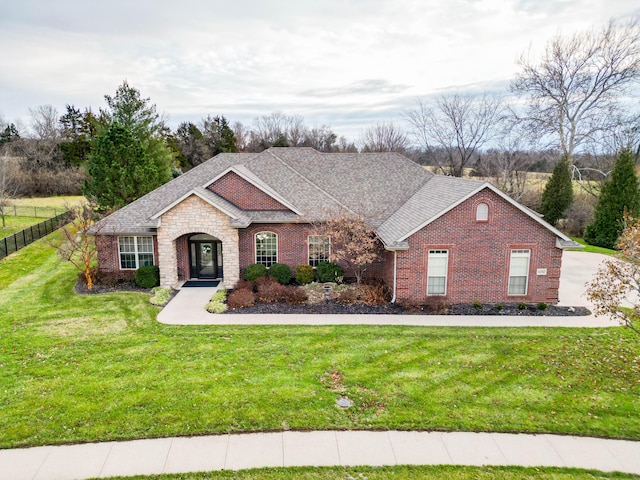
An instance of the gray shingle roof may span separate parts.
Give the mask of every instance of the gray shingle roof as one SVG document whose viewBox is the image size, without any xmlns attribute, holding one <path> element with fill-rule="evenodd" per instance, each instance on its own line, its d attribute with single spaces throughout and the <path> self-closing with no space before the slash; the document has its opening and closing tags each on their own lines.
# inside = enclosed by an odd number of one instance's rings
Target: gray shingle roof
<svg viewBox="0 0 640 480">
<path fill-rule="evenodd" d="M 376 229 L 381 240 L 389 247 L 406 248 L 405 237 L 471 194 L 488 185 L 479 181 L 434 175 L 405 157 L 395 153 L 322 153 L 310 148 L 272 148 L 257 154 L 228 153 L 220 154 L 108 216 L 94 226 L 93 231 L 103 234 L 137 234 L 150 232 L 157 222 L 153 217 L 179 200 L 190 192 L 194 192 L 231 214 L 233 226 L 241 228 L 253 223 L 290 223 L 320 220 L 345 209 L 364 215 Z M 288 211 L 244 211 L 204 187 L 231 167 L 253 181 L 267 193 L 281 197 L 301 215 Z"/>
</svg>

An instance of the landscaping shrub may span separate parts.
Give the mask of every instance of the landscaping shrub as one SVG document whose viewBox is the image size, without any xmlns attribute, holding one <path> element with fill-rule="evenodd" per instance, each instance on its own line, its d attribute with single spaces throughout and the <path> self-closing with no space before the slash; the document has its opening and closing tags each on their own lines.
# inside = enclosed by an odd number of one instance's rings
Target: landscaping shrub
<svg viewBox="0 0 640 480">
<path fill-rule="evenodd" d="M 227 291 L 224 289 L 218 289 L 211 298 L 212 303 L 213 302 L 219 302 L 223 303 L 226 301 L 227 295 Z"/>
<path fill-rule="evenodd" d="M 276 279 L 279 283 L 283 285 L 287 285 L 291 281 L 292 273 L 290 268 L 287 264 L 275 263 L 270 266 L 269 272 L 269 276 Z"/>
<path fill-rule="evenodd" d="M 316 273 L 318 281 L 322 283 L 328 283 L 326 282 L 336 283 L 341 280 L 344 275 L 344 271 L 342 267 L 336 263 L 328 262 L 320 262 L 317 267 Z"/>
<path fill-rule="evenodd" d="M 428 309 L 430 311 L 437 314 L 443 314 L 447 313 L 449 306 L 446 297 L 435 295 L 427 296 L 425 303 L 425 305 Z"/>
<path fill-rule="evenodd" d="M 547 309 L 548 308 L 548 304 L 544 302 L 539 302 L 537 305 L 537 309 L 541 311 L 543 311 Z"/>
<path fill-rule="evenodd" d="M 169 301 L 172 295 L 173 291 L 171 288 L 161 287 L 156 287 L 152 289 L 152 295 L 150 299 L 150 304 L 157 306 L 165 306 Z"/>
<path fill-rule="evenodd" d="M 142 288 L 152 288 L 159 285 L 160 278 L 159 275 L 159 268 L 153 264 L 149 266 L 145 266 L 138 268 L 135 274 L 135 284 Z"/>
<path fill-rule="evenodd" d="M 296 266 L 295 270 L 296 274 L 296 280 L 298 284 L 303 285 L 308 284 L 313 282 L 314 278 L 314 271 L 312 265 L 301 264 Z"/>
<path fill-rule="evenodd" d="M 240 289 L 234 290 L 230 293 L 228 297 L 227 302 L 228 307 L 234 309 L 251 307 L 255 304 L 256 296 L 251 289 L 242 288 L 244 289 Z"/>
<path fill-rule="evenodd" d="M 267 272 L 266 267 L 261 264 L 252 264 L 247 266 L 244 272 L 243 278 L 248 281 L 255 281 L 259 278 L 265 277 Z"/>
<path fill-rule="evenodd" d="M 518 307 L 519 310 L 526 310 L 527 308 L 527 304 L 523 302 L 519 302 L 517 307 Z"/>
<path fill-rule="evenodd" d="M 374 284 L 361 285 L 356 288 L 356 298 L 361 303 L 368 305 L 382 305 L 388 303 L 390 300 L 390 292 L 384 283 L 378 282 Z"/>
<path fill-rule="evenodd" d="M 357 303 L 357 294 L 355 288 L 350 288 L 338 294 L 337 301 L 338 303 L 344 305 L 352 305 Z"/>
<path fill-rule="evenodd" d="M 306 292 L 297 286 L 287 286 L 284 293 L 284 300 L 287 304 L 294 305 L 298 305 L 305 304 L 308 299 Z"/>
<path fill-rule="evenodd" d="M 220 314 L 225 312 L 228 308 L 227 304 L 223 303 L 219 301 L 212 301 L 207 304 L 205 308 L 209 313 Z"/>
<path fill-rule="evenodd" d="M 477 300 L 476 299 L 473 303 L 473 307 L 477 310 L 481 310 L 483 306 L 481 302 Z"/>
<path fill-rule="evenodd" d="M 277 280 L 271 277 L 265 277 L 256 282 L 257 290 L 257 299 L 262 302 L 269 303 L 280 302 L 285 300 L 286 296 L 286 287 L 278 282 Z"/>
<path fill-rule="evenodd" d="M 233 290 L 240 290 L 245 289 L 250 291 L 254 291 L 255 285 L 254 281 L 249 281 L 244 279 L 240 279 L 233 285 Z"/>
</svg>

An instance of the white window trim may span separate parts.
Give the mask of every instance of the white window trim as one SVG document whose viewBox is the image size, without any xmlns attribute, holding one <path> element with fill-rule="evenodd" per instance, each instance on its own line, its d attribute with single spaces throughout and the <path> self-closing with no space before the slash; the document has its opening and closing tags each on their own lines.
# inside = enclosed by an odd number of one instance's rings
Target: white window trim
<svg viewBox="0 0 640 480">
<path fill-rule="evenodd" d="M 311 265 L 311 253 L 310 249 L 311 243 L 310 239 L 313 237 L 318 237 L 323 238 L 325 237 L 329 239 L 329 250 L 326 261 L 331 261 L 329 260 L 331 253 L 331 240 L 330 236 L 324 235 L 308 235 L 307 248 L 308 246 L 308 254 L 307 256 L 308 260 L 307 264 Z M 315 270 L 318 266 L 316 265 L 312 265 Z"/>
<path fill-rule="evenodd" d="M 429 280 L 430 276 L 429 274 L 430 262 L 428 263 L 427 268 L 427 285 L 426 290 L 427 296 L 446 296 L 447 292 L 448 282 L 448 271 L 449 249 L 429 249 L 428 252 L 428 259 L 430 259 L 432 255 L 440 255 L 436 258 L 445 258 L 444 293 L 429 293 Z M 441 276 L 437 276 L 437 278 L 441 278 Z"/>
<path fill-rule="evenodd" d="M 151 252 L 142 252 L 143 254 L 147 254 L 151 253 L 152 257 L 152 265 L 155 265 L 155 249 L 153 240 L 153 236 L 145 235 L 123 235 L 118 237 L 118 261 L 120 270 L 136 270 L 140 267 L 139 256 L 140 253 L 138 247 L 138 238 L 151 238 Z M 134 239 L 134 252 L 121 252 L 120 247 L 120 238 L 130 237 Z M 133 268 L 122 268 L 122 253 L 130 254 L 134 254 L 135 262 L 136 266 Z"/>
<path fill-rule="evenodd" d="M 528 293 L 529 280 L 531 263 L 531 249 L 511 249 L 509 259 L 509 274 L 507 286 L 508 292 L 508 296 L 526 296 Z M 526 252 L 527 264 L 527 273 L 525 277 L 525 286 L 524 293 L 510 293 L 509 288 L 511 283 L 512 271 L 512 260 L 514 257 L 514 253 L 520 256 L 524 256 L 524 252 Z M 517 277 L 521 277 L 519 274 Z"/>
<path fill-rule="evenodd" d="M 476 205 L 476 214 L 475 218 L 477 222 L 488 222 L 489 218 L 489 205 L 485 202 L 481 202 Z M 483 208 L 485 215 L 486 213 L 486 218 L 480 218 L 480 209 L 481 207 L 485 207 Z"/>
<path fill-rule="evenodd" d="M 257 237 L 259 234 L 266 233 L 271 234 L 275 236 L 275 261 L 272 263 L 278 263 L 279 255 L 279 245 L 278 234 L 274 232 L 270 231 L 262 231 L 254 233 L 254 245 L 253 243 L 254 250 L 254 263 L 258 264 L 258 258 Z"/>
</svg>

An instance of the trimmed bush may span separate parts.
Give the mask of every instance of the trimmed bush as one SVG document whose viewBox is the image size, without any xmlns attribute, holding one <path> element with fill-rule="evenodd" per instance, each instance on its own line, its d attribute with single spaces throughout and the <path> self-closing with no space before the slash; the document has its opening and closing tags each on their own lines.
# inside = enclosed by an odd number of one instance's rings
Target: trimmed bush
<svg viewBox="0 0 640 480">
<path fill-rule="evenodd" d="M 209 313 L 220 314 L 225 312 L 228 308 L 228 306 L 224 303 L 217 301 L 212 301 L 207 304 L 205 308 Z"/>
<path fill-rule="evenodd" d="M 329 283 L 327 282 L 336 283 L 344 276 L 344 272 L 343 268 L 339 265 L 335 263 L 329 262 L 320 262 L 317 267 L 316 273 L 319 282 L 324 283 Z"/>
<path fill-rule="evenodd" d="M 252 307 L 255 303 L 256 297 L 252 290 L 246 289 L 237 289 L 230 293 L 227 301 L 227 305 L 233 309 Z"/>
<path fill-rule="evenodd" d="M 152 265 L 148 266 L 144 266 L 137 269 L 135 275 L 135 283 L 138 287 L 145 288 L 152 288 L 158 286 L 160 281 L 159 272 L 159 267 Z"/>
<path fill-rule="evenodd" d="M 364 285 L 360 285 L 356 287 L 357 298 L 359 302 L 368 305 L 383 305 L 389 302 L 391 298 L 390 290 L 382 283 L 375 283 L 377 284 Z"/>
<path fill-rule="evenodd" d="M 247 266 L 244 272 L 243 278 L 248 281 L 255 281 L 259 278 L 266 276 L 267 270 L 265 266 L 261 264 L 252 264 Z"/>
<path fill-rule="evenodd" d="M 253 281 L 249 281 L 244 279 L 239 279 L 234 285 L 232 290 L 236 290 L 247 289 L 247 290 L 254 291 L 255 284 Z"/>
<path fill-rule="evenodd" d="M 286 297 L 286 287 L 270 276 L 257 282 L 256 281 L 257 289 L 257 297 L 259 301 L 267 303 L 272 303 L 284 301 Z"/>
<path fill-rule="evenodd" d="M 211 298 L 212 303 L 213 302 L 219 302 L 223 303 L 226 301 L 227 295 L 227 291 L 224 289 L 219 289 L 221 290 L 217 290 Z"/>
<path fill-rule="evenodd" d="M 301 264 L 296 266 L 295 270 L 296 274 L 296 280 L 298 284 L 303 285 L 308 284 L 313 282 L 314 278 L 314 271 L 312 265 Z"/>
<path fill-rule="evenodd" d="M 287 285 L 291 281 L 292 273 L 290 267 L 285 264 L 275 263 L 270 266 L 269 272 L 269 276 L 276 279 L 279 283 L 283 285 Z"/>
<path fill-rule="evenodd" d="M 306 292 L 297 286 L 287 286 L 284 295 L 284 301 L 288 304 L 292 305 L 296 305 L 305 304 L 308 299 Z"/>
</svg>

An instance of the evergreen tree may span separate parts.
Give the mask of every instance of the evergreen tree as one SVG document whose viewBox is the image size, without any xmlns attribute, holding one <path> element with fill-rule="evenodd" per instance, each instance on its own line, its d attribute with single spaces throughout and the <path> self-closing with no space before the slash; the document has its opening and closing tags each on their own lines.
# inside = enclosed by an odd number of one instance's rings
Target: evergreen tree
<svg viewBox="0 0 640 480">
<path fill-rule="evenodd" d="M 84 165 L 86 162 L 91 149 L 91 141 L 97 136 L 97 120 L 93 113 L 88 109 L 83 113 L 78 109 L 71 105 L 67 105 L 65 114 L 60 117 L 60 123 L 62 127 L 62 140 L 60 144 L 63 159 L 67 165 Z"/>
<path fill-rule="evenodd" d="M 555 226 L 559 219 L 563 218 L 565 213 L 573 201 L 573 190 L 571 176 L 570 167 L 567 157 L 563 156 L 554 168 L 552 175 L 543 192 L 539 211 L 544 216 L 544 220 Z"/>
<path fill-rule="evenodd" d="M 95 198 L 100 206 L 107 209 L 119 209 L 162 184 L 166 175 L 158 169 L 155 163 L 149 161 L 148 154 L 143 146 L 133 135 L 129 129 L 117 123 L 113 123 L 107 129 L 102 131 L 96 140 L 90 156 L 88 171 L 90 177 L 85 184 L 84 192 L 87 197 Z"/>
<path fill-rule="evenodd" d="M 208 149 L 210 157 L 214 156 L 220 153 L 229 152 L 233 153 L 237 151 L 236 139 L 233 131 L 230 127 L 227 120 L 224 116 L 219 116 L 211 117 L 209 116 L 203 120 L 203 130 L 202 134 L 206 145 Z"/>
<path fill-rule="evenodd" d="M 608 248 L 615 248 L 619 236 L 624 229 L 623 218 L 625 212 L 635 217 L 640 211 L 640 191 L 635 169 L 633 152 L 625 148 L 618 156 L 609 179 L 604 185 L 594 211 L 594 217 L 585 230 L 584 238 L 590 244 Z"/>
<path fill-rule="evenodd" d="M 172 179 L 172 169 L 174 154 L 167 144 L 165 136 L 167 130 L 156 111 L 156 106 L 150 103 L 150 99 L 142 99 L 139 91 L 129 86 L 126 81 L 118 88 L 115 96 L 104 95 L 109 109 L 102 110 L 99 121 L 98 138 L 93 142 L 87 168 L 90 178 L 85 184 L 85 195 L 95 197 L 99 205 L 104 208 L 119 208 L 127 204 Z"/>
</svg>

